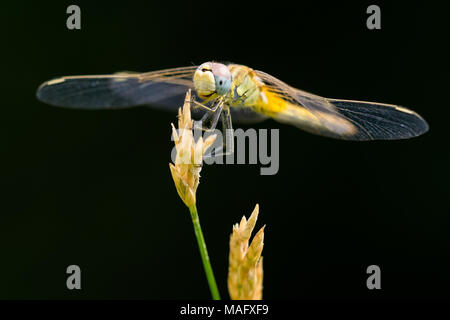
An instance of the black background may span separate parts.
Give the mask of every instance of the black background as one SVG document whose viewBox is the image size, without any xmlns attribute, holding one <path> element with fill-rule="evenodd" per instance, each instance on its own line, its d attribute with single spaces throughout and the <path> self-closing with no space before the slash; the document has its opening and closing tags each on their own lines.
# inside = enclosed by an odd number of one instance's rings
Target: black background
<svg viewBox="0 0 450 320">
<path fill-rule="evenodd" d="M 66 29 L 66 8 L 72 1 L 2 3 L 2 68 L 1 139 L 0 298 L 9 299 L 112 299 L 206 299 L 210 297 L 188 212 L 176 194 L 168 167 L 170 159 L 170 123 L 176 121 L 175 115 L 142 107 L 118 111 L 83 111 L 55 108 L 36 101 L 35 92 L 41 82 L 62 75 L 111 73 L 124 70 L 145 71 L 196 64 L 212 60 L 237 62 L 267 72 L 294 86 L 323 96 L 401 104 L 418 112 L 429 122 L 430 130 L 425 136 L 405 141 L 354 143 L 318 137 L 269 120 L 256 128 L 280 128 L 280 170 L 276 176 L 259 176 L 259 165 L 216 165 L 204 167 L 198 193 L 198 208 L 211 259 L 222 296 L 228 298 L 226 285 L 229 235 L 233 224 L 250 214 L 256 202 L 260 204 L 258 227 L 267 224 L 264 252 L 264 297 L 270 299 L 315 298 L 390 298 L 447 297 L 450 283 L 448 255 L 450 222 L 448 206 L 449 155 L 446 128 L 448 105 L 431 103 L 429 65 L 436 56 L 430 55 L 422 10 L 412 4 L 376 2 L 382 10 L 382 30 L 366 29 L 366 8 L 372 2 L 348 3 L 259 2 L 242 4 L 236 1 L 194 2 L 73 2 L 81 7 L 82 29 L 74 32 Z M 66 268 L 73 263 L 82 268 L 82 291 L 66 290 Z M 370 292 L 366 287 L 366 267 L 372 264 L 381 266 L 382 290 Z"/>
</svg>

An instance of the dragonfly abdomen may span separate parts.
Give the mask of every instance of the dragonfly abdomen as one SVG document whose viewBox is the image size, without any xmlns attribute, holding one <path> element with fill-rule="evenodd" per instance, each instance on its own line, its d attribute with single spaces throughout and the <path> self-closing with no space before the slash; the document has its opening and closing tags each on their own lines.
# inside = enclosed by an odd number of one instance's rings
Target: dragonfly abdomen
<svg viewBox="0 0 450 320">
<path fill-rule="evenodd" d="M 266 88 L 262 86 L 259 98 L 256 102 L 252 107 L 255 111 L 274 118 L 278 115 L 285 112 L 289 109 L 289 103 L 271 92 Z"/>
<path fill-rule="evenodd" d="M 262 87 L 260 100 L 253 106 L 253 109 L 258 112 L 270 117 L 278 121 L 289 123 L 301 128 L 311 128 L 312 131 L 320 127 L 320 121 L 308 110 L 285 100 L 275 93 L 271 92 L 267 87 Z"/>
</svg>

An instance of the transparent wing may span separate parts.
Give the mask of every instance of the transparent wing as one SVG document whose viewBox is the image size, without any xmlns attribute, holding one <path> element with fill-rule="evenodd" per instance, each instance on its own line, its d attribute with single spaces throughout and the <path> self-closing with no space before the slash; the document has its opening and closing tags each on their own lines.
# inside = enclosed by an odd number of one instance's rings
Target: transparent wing
<svg viewBox="0 0 450 320">
<path fill-rule="evenodd" d="M 181 106 L 187 90 L 193 87 L 192 79 L 197 66 L 186 67 L 169 69 L 145 73 L 121 73 L 109 75 L 77 76 L 63 77 L 45 82 L 37 90 L 37 99 L 52 105 L 71 108 L 92 109 L 103 109 L 126 108 L 148 104 L 165 108 L 177 108 Z"/>
<path fill-rule="evenodd" d="M 258 123 L 268 119 L 268 117 L 260 113 L 254 111 L 247 107 L 231 107 L 230 109 L 232 122 L 236 124 L 249 125 Z"/>
<path fill-rule="evenodd" d="M 255 71 L 259 78 L 268 86 L 268 90 L 291 104 L 293 106 L 274 119 L 291 124 L 311 133 L 340 139 L 353 140 L 380 140 L 403 139 L 414 137 L 422 134 L 428 131 L 428 124 L 420 115 L 408 109 L 394 105 L 371 102 L 331 99 L 322 97 L 291 87 L 278 79 L 264 72 Z"/>
</svg>

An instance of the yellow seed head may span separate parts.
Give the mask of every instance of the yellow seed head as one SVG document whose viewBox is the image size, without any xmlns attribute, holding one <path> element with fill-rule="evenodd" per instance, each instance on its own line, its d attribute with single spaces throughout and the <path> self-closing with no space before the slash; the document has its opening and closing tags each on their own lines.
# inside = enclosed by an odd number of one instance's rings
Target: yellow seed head
<svg viewBox="0 0 450 320">
<path fill-rule="evenodd" d="M 187 207 L 192 207 L 196 202 L 196 192 L 199 182 L 201 167 L 204 153 L 215 141 L 216 135 L 212 135 L 205 139 L 201 137 L 195 142 L 192 129 L 193 125 L 190 108 L 191 93 L 189 89 L 186 95 L 185 102 L 182 108 L 178 109 L 178 133 L 172 123 L 172 133 L 176 148 L 177 153 L 176 155 L 175 164 L 169 164 L 171 172 L 178 194 Z"/>
<path fill-rule="evenodd" d="M 233 226 L 233 231 L 230 237 L 229 272 L 228 275 L 228 288 L 231 299 L 236 300 L 262 300 L 262 284 L 263 278 L 262 259 L 261 255 L 263 248 L 264 231 L 265 225 L 260 229 L 254 237 L 250 245 L 248 245 L 250 237 L 256 223 L 259 211 L 258 203 L 247 221 L 244 215 L 240 223 Z"/>
</svg>

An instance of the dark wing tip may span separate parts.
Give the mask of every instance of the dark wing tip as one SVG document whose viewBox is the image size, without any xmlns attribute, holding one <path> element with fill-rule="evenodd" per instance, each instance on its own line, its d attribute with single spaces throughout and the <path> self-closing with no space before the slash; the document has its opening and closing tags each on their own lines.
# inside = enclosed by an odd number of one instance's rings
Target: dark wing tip
<svg viewBox="0 0 450 320">
<path fill-rule="evenodd" d="M 387 140 L 406 139 L 416 137 L 425 133 L 429 130 L 429 126 L 425 119 L 415 112 L 409 109 L 396 105 L 371 102 L 357 101 L 334 99 L 328 99 L 336 108 L 339 114 L 350 120 L 358 129 L 356 135 L 348 138 L 352 140 Z"/>
<path fill-rule="evenodd" d="M 406 139 L 410 138 L 417 137 L 424 134 L 429 130 L 429 126 L 426 120 L 419 114 L 411 110 L 401 106 L 389 106 L 395 109 L 398 120 L 398 127 L 405 130 L 399 130 L 398 136 L 393 135 L 392 139 Z"/>
<path fill-rule="evenodd" d="M 55 96 L 56 86 L 56 84 L 61 83 L 65 81 L 65 80 L 64 76 L 63 78 L 58 78 L 47 81 L 41 84 L 38 88 L 36 92 L 36 96 L 39 101 L 55 106 L 62 106 L 62 104 L 57 102 L 61 102 L 54 99 L 58 96 Z"/>
<path fill-rule="evenodd" d="M 416 119 L 417 124 L 416 127 L 416 136 L 422 135 L 423 134 L 429 131 L 429 125 L 427 121 L 421 116 L 418 114 L 414 112 Z"/>
<path fill-rule="evenodd" d="M 53 106 L 68 108 L 85 109 L 105 109 L 126 106 L 126 102 L 115 90 L 119 85 L 114 86 L 110 76 L 71 76 L 67 77 L 62 77 L 50 80 L 43 83 L 39 86 L 36 92 L 36 98 L 40 101 Z"/>
</svg>

